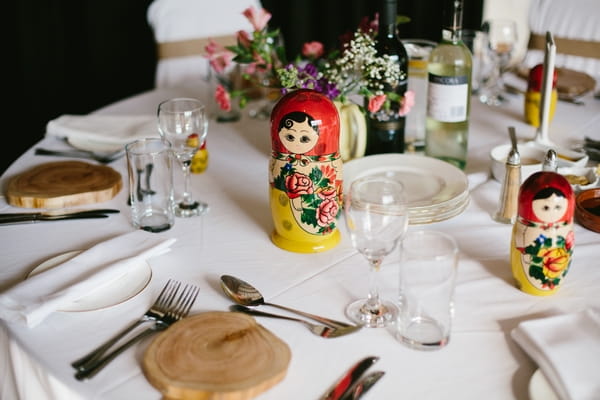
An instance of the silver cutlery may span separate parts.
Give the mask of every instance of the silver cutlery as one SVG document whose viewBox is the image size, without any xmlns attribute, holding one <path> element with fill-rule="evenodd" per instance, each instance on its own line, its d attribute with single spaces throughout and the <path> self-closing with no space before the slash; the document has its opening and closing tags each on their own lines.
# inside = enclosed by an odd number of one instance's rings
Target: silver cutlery
<svg viewBox="0 0 600 400">
<path fill-rule="evenodd" d="M 236 312 L 240 312 L 254 316 L 258 316 L 282 319 L 299 322 L 307 326 L 312 333 L 318 336 L 326 338 L 334 338 L 343 336 L 360 330 L 363 326 L 357 326 L 339 327 L 339 328 L 322 325 L 313 324 L 307 321 L 300 319 L 277 314 L 268 313 L 249 308 L 238 304 L 230 306 L 230 310 Z"/>
<path fill-rule="evenodd" d="M 106 355 L 90 364 L 86 365 L 86 369 L 80 369 L 75 373 L 75 378 L 79 380 L 89 379 L 94 376 L 119 355 L 134 344 L 147 337 L 155 333 L 163 331 L 176 322 L 186 317 L 195 301 L 200 289 L 193 285 L 188 284 L 184 288 L 182 292 L 179 296 L 175 304 L 161 317 L 157 318 L 152 326 L 144 330 L 115 349 Z"/>
<path fill-rule="evenodd" d="M 382 371 L 375 371 L 361 378 L 344 393 L 340 400 L 357 400 L 361 398 L 374 384 L 378 382 L 381 377 L 386 373 Z"/>
<path fill-rule="evenodd" d="M 43 212 L 23 213 L 0 213 L 0 224 L 36 223 L 42 221 L 51 221 L 77 219 L 102 218 L 107 218 L 111 214 L 118 213 L 121 211 L 117 209 L 92 209 L 88 210 L 74 210 L 70 211 L 60 210 L 47 211 Z"/>
<path fill-rule="evenodd" d="M 238 304 L 245 306 L 252 306 L 265 305 L 274 307 L 285 310 L 336 328 L 342 328 L 354 327 L 355 325 L 319 316 L 305 312 L 289 308 L 285 306 L 275 304 L 266 302 L 260 292 L 250 284 L 238 278 L 228 275 L 221 275 L 221 286 L 226 295 Z"/>
<path fill-rule="evenodd" d="M 341 400 L 347 393 L 351 393 L 353 389 L 359 381 L 364 372 L 371 367 L 374 363 L 378 361 L 380 357 L 373 356 L 369 356 L 362 359 L 356 363 L 343 374 L 318 400 Z"/>
<path fill-rule="evenodd" d="M 131 324 L 101 345 L 86 355 L 70 364 L 78 370 L 82 370 L 87 369 L 108 350 L 122 338 L 134 329 L 145 322 L 156 321 L 165 316 L 179 290 L 181 283 L 173 280 L 169 280 L 162 289 L 155 301 L 140 319 Z"/>
<path fill-rule="evenodd" d="M 54 150 L 42 148 L 35 148 L 35 154 L 38 155 L 61 156 L 66 157 L 81 158 L 90 159 L 106 164 L 114 161 L 124 156 L 125 152 L 124 148 L 113 152 L 95 152 L 84 150 Z"/>
</svg>

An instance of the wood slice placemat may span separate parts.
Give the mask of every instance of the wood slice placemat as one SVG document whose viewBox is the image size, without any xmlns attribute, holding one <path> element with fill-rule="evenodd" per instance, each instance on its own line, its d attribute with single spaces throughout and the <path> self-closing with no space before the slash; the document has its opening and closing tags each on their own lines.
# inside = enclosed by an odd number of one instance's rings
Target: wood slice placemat
<svg viewBox="0 0 600 400">
<path fill-rule="evenodd" d="M 177 322 L 155 338 L 146 351 L 143 360 L 143 370 L 148 381 L 162 393 L 165 399 L 224 400 L 248 400 L 271 388 L 285 377 L 291 357 L 291 352 L 287 344 L 272 333 L 257 323 L 253 317 L 241 313 L 231 312 L 206 312 L 194 315 Z"/>
<path fill-rule="evenodd" d="M 81 161 L 60 161 L 40 164 L 12 178 L 8 183 L 6 193 L 8 203 L 17 207 L 55 209 L 107 201 L 113 198 L 122 188 L 122 179 L 120 174 L 108 166 L 93 164 Z"/>
</svg>

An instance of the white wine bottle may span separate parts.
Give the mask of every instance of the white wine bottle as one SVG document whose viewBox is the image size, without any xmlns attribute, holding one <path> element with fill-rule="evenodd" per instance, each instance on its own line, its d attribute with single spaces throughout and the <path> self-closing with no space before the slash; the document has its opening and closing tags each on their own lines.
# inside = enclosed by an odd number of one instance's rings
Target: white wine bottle
<svg viewBox="0 0 600 400">
<path fill-rule="evenodd" d="M 407 83 L 408 56 L 404 46 L 397 36 L 397 0 L 380 0 L 379 26 L 376 45 L 377 55 L 388 55 L 393 61 L 399 65 L 400 73 L 398 83 L 393 88 L 386 84 L 384 88 L 385 91 L 393 91 L 401 97 L 406 92 Z M 405 145 L 404 135 L 405 127 L 405 116 L 399 115 L 400 102 L 392 102 L 390 111 L 385 112 L 369 113 L 368 121 L 368 134 L 365 155 L 385 153 L 403 153 Z"/>
<path fill-rule="evenodd" d="M 463 0 L 448 0 L 444 10 L 444 16 L 441 41 L 430 54 L 428 65 L 428 91 L 425 147 L 425 154 L 448 162 L 462 169 L 466 168 L 469 125 L 472 60 L 471 52 L 463 43 L 461 37 Z"/>
</svg>

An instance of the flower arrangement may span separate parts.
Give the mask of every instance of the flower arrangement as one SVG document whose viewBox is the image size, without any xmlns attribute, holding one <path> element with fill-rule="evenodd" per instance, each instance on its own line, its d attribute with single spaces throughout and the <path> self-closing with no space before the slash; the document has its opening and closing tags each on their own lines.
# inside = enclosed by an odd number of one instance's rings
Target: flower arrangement
<svg viewBox="0 0 600 400">
<path fill-rule="evenodd" d="M 243 11 L 254 29 L 251 35 L 243 30 L 237 33 L 237 45 L 224 47 L 210 41 L 205 50 L 211 66 L 217 73 L 221 73 L 234 62 L 243 65 L 242 78 L 255 85 L 280 88 L 282 93 L 299 88 L 313 89 L 325 95 L 332 100 L 346 102 L 350 95 L 357 94 L 367 99 L 366 105 L 370 113 L 386 113 L 390 111 L 392 102 L 400 104 L 398 111 L 399 116 L 405 116 L 414 104 L 414 92 L 408 91 L 401 97 L 393 91 L 385 91 L 386 87 L 395 87 L 407 72 L 401 71 L 398 65 L 387 55 L 379 56 L 375 48 L 378 18 L 371 21 L 365 18 L 354 33 L 344 43 L 341 50 L 336 50 L 326 54 L 322 43 L 314 41 L 305 43 L 299 56 L 291 63 L 286 63 L 284 47 L 277 41 L 279 30 L 269 31 L 266 26 L 272 15 L 264 9 L 258 10 L 251 7 Z M 248 101 L 245 89 L 230 89 L 219 83 L 214 96 L 221 109 L 230 110 L 232 98 L 238 98 L 240 107 L 244 107 Z"/>
</svg>

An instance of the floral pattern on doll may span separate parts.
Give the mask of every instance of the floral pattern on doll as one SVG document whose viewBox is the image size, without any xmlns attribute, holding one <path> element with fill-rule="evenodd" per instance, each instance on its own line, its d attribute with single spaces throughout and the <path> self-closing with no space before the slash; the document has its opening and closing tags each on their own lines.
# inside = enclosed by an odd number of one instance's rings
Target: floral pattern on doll
<svg viewBox="0 0 600 400">
<path fill-rule="evenodd" d="M 526 227 L 523 233 L 524 238 L 534 236 L 533 240 L 529 240 L 527 246 L 521 247 L 517 246 L 517 250 L 522 253 L 523 264 L 529 265 L 528 272 L 529 277 L 539 281 L 542 288 L 552 290 L 568 272 L 573 251 L 574 235 L 570 227 L 570 222 L 568 217 L 569 207 L 569 201 L 563 192 L 556 188 L 549 187 L 541 190 L 534 195 L 531 204 L 531 220 L 520 216 L 519 221 Z"/>
<path fill-rule="evenodd" d="M 274 159 L 286 162 L 273 180 L 273 186 L 287 194 L 294 212 L 294 216 L 302 223 L 314 227 L 317 234 L 327 234 L 333 231 L 336 225 L 336 219 L 340 211 L 337 195 L 341 188 L 341 182 L 337 181 L 335 169 L 326 163 L 333 160 L 336 155 L 314 156 L 306 153 L 318 151 L 320 121 L 314 119 L 306 113 L 296 111 L 285 115 L 281 120 L 278 129 L 278 135 L 282 145 L 288 153 L 280 153 L 274 154 Z M 311 169 L 310 164 L 316 164 Z"/>
</svg>

